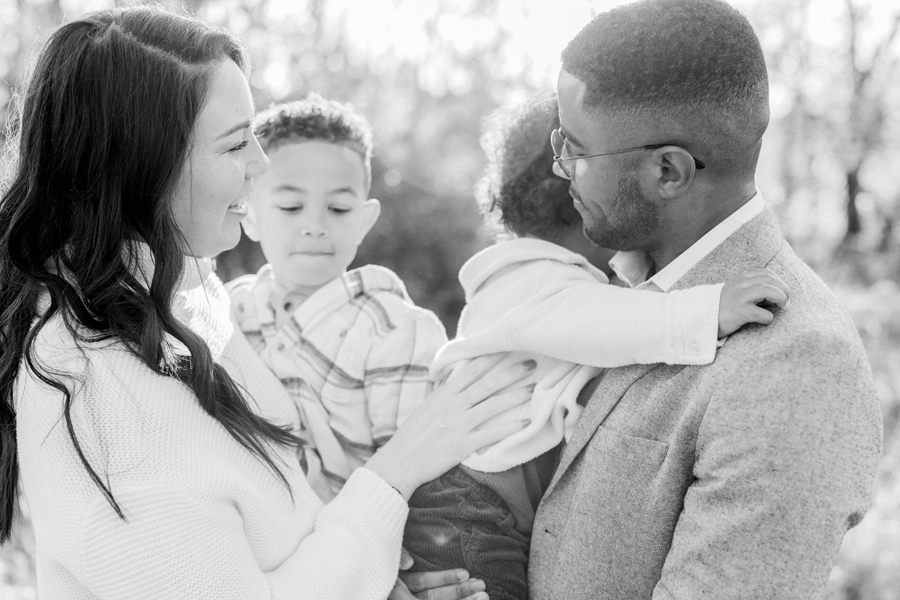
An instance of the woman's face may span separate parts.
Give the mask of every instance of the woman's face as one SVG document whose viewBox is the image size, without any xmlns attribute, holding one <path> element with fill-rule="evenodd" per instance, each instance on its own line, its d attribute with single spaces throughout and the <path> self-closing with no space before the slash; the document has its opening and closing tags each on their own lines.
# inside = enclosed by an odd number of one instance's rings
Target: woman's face
<svg viewBox="0 0 900 600">
<path fill-rule="evenodd" d="M 175 220 L 187 243 L 186 254 L 198 257 L 211 257 L 235 246 L 240 238 L 240 222 L 247 213 L 246 199 L 253 186 L 253 179 L 268 170 L 268 161 L 251 130 L 251 120 L 254 114 L 254 107 L 247 82 L 240 68 L 232 61 L 226 59 L 216 67 L 211 79 L 207 103 L 198 115 L 193 132 L 192 145 L 173 197 L 173 211 Z"/>
</svg>

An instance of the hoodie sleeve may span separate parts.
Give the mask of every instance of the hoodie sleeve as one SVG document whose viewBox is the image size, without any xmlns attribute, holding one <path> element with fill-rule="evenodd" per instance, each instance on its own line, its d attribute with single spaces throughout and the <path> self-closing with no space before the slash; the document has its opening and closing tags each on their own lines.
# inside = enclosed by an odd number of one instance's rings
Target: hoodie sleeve
<svg viewBox="0 0 900 600">
<path fill-rule="evenodd" d="M 599 282 L 580 268 L 544 269 L 540 283 L 532 287 L 533 294 L 505 313 L 502 326 L 511 347 L 516 350 L 533 352 L 588 366 L 609 368 L 632 364 L 651 364 L 656 363 L 697 365 L 708 364 L 714 360 L 717 344 L 719 301 L 723 285 L 710 285 L 666 293 L 626 289 Z"/>
</svg>

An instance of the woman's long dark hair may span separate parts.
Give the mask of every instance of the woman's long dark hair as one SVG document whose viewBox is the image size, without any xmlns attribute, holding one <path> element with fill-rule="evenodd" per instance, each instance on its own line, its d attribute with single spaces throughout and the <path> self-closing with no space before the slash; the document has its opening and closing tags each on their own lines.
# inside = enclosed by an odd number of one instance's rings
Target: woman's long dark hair
<svg viewBox="0 0 900 600">
<path fill-rule="evenodd" d="M 204 410 L 223 425 L 238 442 L 261 459 L 288 485 L 268 451 L 270 442 L 289 445 L 298 443 L 294 435 L 256 415 L 224 368 L 215 363 L 205 342 L 174 318 L 170 306 L 184 267 L 183 239 L 174 220 L 170 200 L 189 151 L 194 123 L 205 101 L 212 71 L 224 60 L 232 60 L 246 72 L 248 60 L 239 42 L 229 33 L 157 8 L 140 7 L 97 12 L 62 26 L 53 33 L 40 54 L 21 103 L 15 169 L 0 205 L 0 490 L 0 543 L 9 538 L 14 511 L 18 474 L 14 385 L 22 360 L 33 375 L 57 389 L 64 399 L 64 421 L 84 468 L 121 518 L 126 518 L 111 491 L 84 456 L 69 416 L 73 398 L 67 387 L 39 365 L 31 347 L 36 334 L 53 315 L 60 315 L 70 333 L 79 341 L 117 339 L 154 372 L 179 378 L 193 390 Z M 140 261 L 134 239 L 148 245 L 154 264 L 149 290 L 134 268 Z M 166 333 L 181 342 L 190 351 L 190 360 L 174 366 L 164 346 Z M 46 310 L 37 309 L 41 291 L 49 291 L 50 303 Z"/>
</svg>

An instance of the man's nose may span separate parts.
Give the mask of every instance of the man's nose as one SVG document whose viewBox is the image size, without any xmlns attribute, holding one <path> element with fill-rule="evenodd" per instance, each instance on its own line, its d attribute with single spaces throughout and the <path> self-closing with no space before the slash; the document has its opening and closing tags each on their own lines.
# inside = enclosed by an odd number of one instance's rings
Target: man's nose
<svg viewBox="0 0 900 600">
<path fill-rule="evenodd" d="M 554 162 L 552 169 L 553 173 L 559 177 L 566 179 L 570 179 L 569 175 L 563 170 L 561 166 L 558 162 Z"/>
</svg>

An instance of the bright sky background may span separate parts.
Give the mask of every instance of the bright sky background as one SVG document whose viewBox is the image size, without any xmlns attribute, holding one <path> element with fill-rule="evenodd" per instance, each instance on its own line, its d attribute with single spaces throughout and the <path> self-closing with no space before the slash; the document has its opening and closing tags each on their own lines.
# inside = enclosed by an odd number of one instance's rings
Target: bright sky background
<svg viewBox="0 0 900 600">
<path fill-rule="evenodd" d="M 503 27 L 518 32 L 510 47 L 510 54 L 531 57 L 536 69 L 544 73 L 555 67 L 559 53 L 569 39 L 595 14 L 624 3 L 629 0 L 501 0 Z M 349 10 L 348 31 L 361 48 L 380 54 L 390 45 L 403 58 L 413 58 L 423 52 L 427 44 L 423 24 L 437 11 L 438 0 L 331 0 L 325 4 L 329 14 L 342 13 Z M 841 23 L 846 17 L 846 0 L 810 0 L 808 29 L 814 40 L 824 45 L 841 44 Z M 442 23 L 443 30 L 463 46 L 479 38 L 494 26 L 488 22 L 446 19 Z M 872 9 L 873 23 L 886 27 L 889 15 L 897 10 L 899 0 L 856 0 L 857 4 Z M 71 16 L 112 5 L 112 0 L 60 0 L 64 11 Z M 786 3 L 796 3 L 802 0 L 730 0 L 733 5 L 749 15 L 761 6 L 771 7 Z M 269 0 L 270 12 L 289 18 L 298 6 L 303 6 L 303 0 Z M 470 0 L 443 1 L 442 6 L 465 8 L 471 4 Z M 233 0 L 223 0 L 223 4 L 230 4 Z"/>
</svg>

